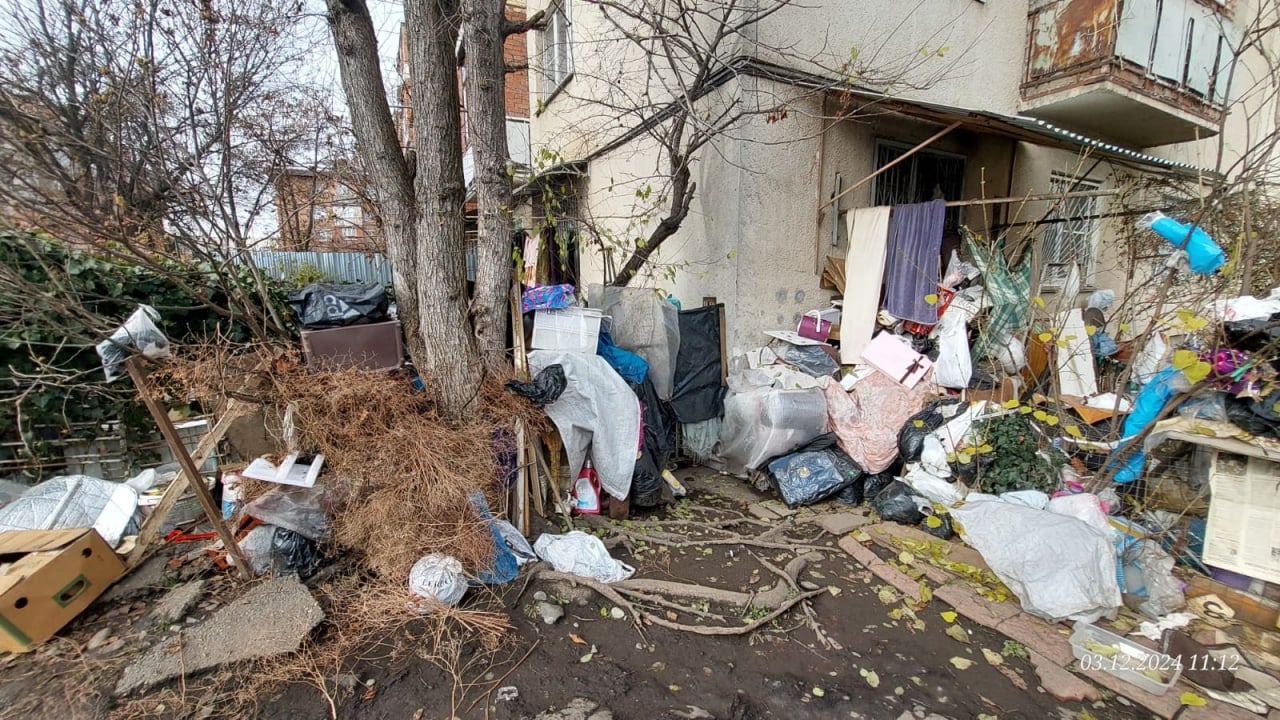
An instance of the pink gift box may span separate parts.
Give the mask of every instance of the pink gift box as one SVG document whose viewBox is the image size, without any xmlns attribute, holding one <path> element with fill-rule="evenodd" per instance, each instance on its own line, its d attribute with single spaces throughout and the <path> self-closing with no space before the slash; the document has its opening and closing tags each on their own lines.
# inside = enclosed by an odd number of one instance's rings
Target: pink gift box
<svg viewBox="0 0 1280 720">
<path fill-rule="evenodd" d="M 932 361 L 925 356 L 914 351 L 906 339 L 889 332 L 881 332 L 868 343 L 862 352 L 861 360 L 905 387 L 912 388 L 924 378 L 932 367 Z"/>
</svg>

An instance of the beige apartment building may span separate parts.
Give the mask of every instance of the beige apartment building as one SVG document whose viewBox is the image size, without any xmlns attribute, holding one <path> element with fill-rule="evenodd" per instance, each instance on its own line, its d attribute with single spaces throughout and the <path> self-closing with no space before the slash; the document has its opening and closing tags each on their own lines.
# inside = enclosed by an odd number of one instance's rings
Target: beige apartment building
<svg viewBox="0 0 1280 720">
<path fill-rule="evenodd" d="M 735 103 L 774 111 L 751 115 L 699 151 L 692 169 L 697 194 L 681 229 L 656 253 L 656 271 L 633 282 L 671 291 L 689 307 L 713 298 L 726 304 L 730 346 L 758 346 L 765 330 L 794 328 L 802 312 L 827 305 L 834 291 L 822 285 L 821 270 L 826 258 L 858 253 L 846 238 L 846 216 L 853 208 L 946 199 L 948 228 L 1029 240 L 1034 256 L 1033 291 L 1062 304 L 1079 305 L 1093 289 L 1112 288 L 1120 297 L 1165 260 L 1157 253 L 1137 258 L 1115 240 L 1144 210 L 1185 208 L 1217 167 L 1229 171 L 1258 133 L 1273 132 L 1275 120 L 1252 89 L 1267 74 L 1258 57 L 1247 54 L 1233 64 L 1233 52 L 1257 11 L 1256 0 L 928 0 L 924 2 L 822 0 L 783 6 L 733 39 L 714 91 L 695 102 L 709 114 Z M 579 284 L 607 281 L 626 258 L 626 247 L 651 229 L 663 192 L 657 148 L 647 134 L 632 130 L 644 122 L 643 112 L 625 113 L 601 105 L 648 92 L 655 109 L 676 97 L 676 81 L 635 87 L 646 63 L 595 1 L 530 0 L 528 12 L 546 11 L 548 24 L 530 40 L 531 144 L 546 179 L 525 188 L 534 218 L 550 183 L 570 188 L 573 202 L 558 202 L 559 225 L 576 238 Z M 837 90 L 832 73 L 854 58 L 889 79 L 861 75 Z M 1172 180 L 1190 194 L 1125 192 L 1144 178 Z M 1078 297 L 1061 297 L 1073 267 L 1079 268 Z"/>
</svg>

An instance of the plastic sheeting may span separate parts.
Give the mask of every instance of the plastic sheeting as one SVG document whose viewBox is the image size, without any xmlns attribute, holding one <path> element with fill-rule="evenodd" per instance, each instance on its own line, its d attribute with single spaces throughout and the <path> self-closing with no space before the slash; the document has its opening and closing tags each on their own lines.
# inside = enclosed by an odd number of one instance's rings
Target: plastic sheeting
<svg viewBox="0 0 1280 720">
<path fill-rule="evenodd" d="M 111 547 L 118 545 L 137 508 L 139 496 L 136 490 L 122 483 L 116 483 L 85 475 L 56 477 L 32 487 L 21 496 L 0 509 L 0 531 L 62 529 L 93 527 Z"/>
<path fill-rule="evenodd" d="M 635 573 L 634 568 L 611 557 L 600 538 L 576 530 L 562 535 L 542 534 L 535 540 L 534 547 L 539 557 L 546 561 L 557 571 L 580 575 L 606 583 L 625 580 Z"/>
<path fill-rule="evenodd" d="M 879 473 L 892 465 L 898 454 L 898 434 L 903 424 L 922 408 L 932 385 L 927 379 L 910 388 L 905 388 L 886 375 L 877 371 L 857 383 L 851 392 L 845 393 L 839 383 L 826 379 L 821 380 L 828 403 L 833 429 L 839 437 L 839 446 L 869 474 Z"/>
<path fill-rule="evenodd" d="M 768 459 L 790 451 L 823 433 L 827 426 L 827 405 L 820 389 L 787 390 L 765 385 L 742 392 L 733 393 L 725 401 L 725 415 L 720 438 L 721 454 L 728 472 L 744 476 L 748 470 L 758 468 Z"/>
<path fill-rule="evenodd" d="M 322 542 L 328 539 L 328 516 L 323 508 L 324 488 L 318 483 L 309 488 L 286 486 L 277 486 L 247 504 L 243 510 L 244 514 L 257 518 L 265 524 L 273 525 L 288 529 L 314 541 Z"/>
<path fill-rule="evenodd" d="M 468 588 L 468 583 L 463 571 L 461 563 L 453 557 L 439 554 L 429 554 L 419 559 L 410 570 L 408 584 L 409 589 L 413 594 L 439 602 L 447 606 L 454 606 L 462 599 Z M 431 608 L 427 605 L 423 605 L 419 608 L 425 612 Z"/>
<path fill-rule="evenodd" d="M 648 363 L 638 354 L 617 346 L 612 339 L 610 332 L 602 328 L 598 336 L 596 354 L 604 358 L 628 383 L 635 384 L 644 382 L 648 374 Z"/>
<path fill-rule="evenodd" d="M 680 422 L 688 424 L 697 423 L 720 417 L 723 411 L 725 390 L 721 374 L 722 362 L 720 340 L 720 306 L 709 306 L 679 312 L 680 346 L 674 373 L 674 388 L 671 395 L 671 406 Z"/>
<path fill-rule="evenodd" d="M 1093 621 L 1121 606 L 1122 600 L 1117 580 L 1116 556 L 1111 538 L 1082 521 L 1067 516 L 1010 503 L 988 500 L 974 501 L 972 494 L 966 504 L 950 511 L 959 523 L 964 541 L 979 551 L 992 570 L 1020 599 L 1023 610 L 1054 622 L 1067 618 Z"/>
<path fill-rule="evenodd" d="M 648 362 L 650 375 L 660 398 L 670 400 L 673 394 L 673 381 L 681 339 L 678 309 L 651 289 L 591 285 L 588 290 L 589 306 L 600 309 L 612 318 L 610 329 L 614 341 L 618 346 L 639 354 Z"/>
<path fill-rule="evenodd" d="M 557 400 L 545 406 L 545 411 L 556 425 L 566 449 L 570 477 L 577 477 L 588 454 L 606 492 L 619 500 L 628 499 L 640 441 L 640 404 L 634 392 L 603 358 L 596 355 L 549 350 L 534 350 L 528 356 L 531 371 L 536 373 L 553 364 L 562 365 L 567 381 L 566 388 Z"/>
</svg>

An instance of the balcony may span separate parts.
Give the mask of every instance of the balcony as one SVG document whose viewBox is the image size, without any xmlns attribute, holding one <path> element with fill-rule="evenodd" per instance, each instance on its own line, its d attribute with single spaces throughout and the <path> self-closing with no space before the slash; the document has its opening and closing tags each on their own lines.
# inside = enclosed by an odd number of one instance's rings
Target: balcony
<svg viewBox="0 0 1280 720">
<path fill-rule="evenodd" d="M 1029 17 L 1029 38 L 1025 80 L 1021 87 L 1023 113 L 1083 133 L 1100 137 L 1131 148 L 1142 148 L 1192 140 L 1216 134 L 1226 100 L 1231 57 L 1227 39 L 1235 32 L 1224 6 L 1214 0 L 1033 0 Z"/>
</svg>

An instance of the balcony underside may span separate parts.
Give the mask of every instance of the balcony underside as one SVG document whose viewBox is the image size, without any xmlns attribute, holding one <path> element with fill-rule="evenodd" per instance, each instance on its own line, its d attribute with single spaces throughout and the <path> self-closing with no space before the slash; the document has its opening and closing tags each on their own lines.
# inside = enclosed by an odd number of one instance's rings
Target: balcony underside
<svg viewBox="0 0 1280 720">
<path fill-rule="evenodd" d="M 1024 87 L 1023 113 L 1081 133 L 1102 137 L 1121 145 L 1136 149 L 1189 141 L 1217 135 L 1218 124 L 1213 116 L 1219 113 L 1195 99 L 1175 96 L 1167 99 L 1153 98 L 1110 80 L 1104 80 L 1085 84 L 1055 88 L 1050 91 L 1040 88 L 1038 95 L 1027 97 L 1036 89 Z M 1185 109 L 1178 104 L 1187 104 Z"/>
</svg>

